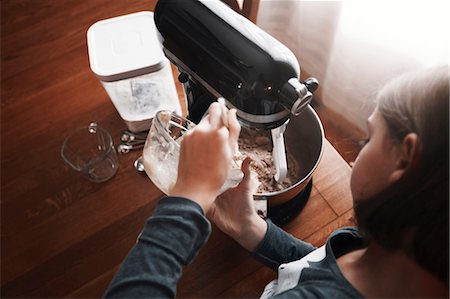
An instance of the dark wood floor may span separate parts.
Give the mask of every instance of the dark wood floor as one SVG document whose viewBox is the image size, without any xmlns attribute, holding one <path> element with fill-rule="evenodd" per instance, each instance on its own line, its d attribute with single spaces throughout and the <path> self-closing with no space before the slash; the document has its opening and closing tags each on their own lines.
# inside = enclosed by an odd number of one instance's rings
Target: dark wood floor
<svg viewBox="0 0 450 299">
<path fill-rule="evenodd" d="M 118 179 L 140 185 L 132 190 L 120 190 L 118 195 L 111 185 L 86 185 L 85 181 L 71 178 L 69 169 L 65 168 L 59 158 L 59 147 L 66 131 L 95 118 L 105 125 L 115 129 L 114 138 L 118 138 L 122 123 L 101 86 L 89 68 L 86 44 L 86 32 L 90 25 L 99 20 L 143 10 L 154 10 L 155 0 L 1 0 L 1 135 L 1 237 L 1 281 L 3 297 L 44 297 L 48 293 L 55 297 L 75 297 L 100 296 L 116 270 L 122 258 L 133 244 L 146 216 L 152 213 L 157 197 L 162 196 L 146 177 L 133 173 L 134 177 L 130 178 L 124 175 L 125 170 L 130 172 L 136 155 L 121 157 L 123 173 L 118 173 Z M 321 117 L 327 138 L 348 162 L 353 161 L 359 149 L 358 140 L 361 134 L 342 118 L 317 102 L 314 106 Z M 323 236 L 349 219 L 350 211 L 329 225 L 313 227 Z M 310 225 L 333 215 L 331 211 L 322 219 L 316 218 L 307 220 Z M 153 193 L 145 199 L 138 192 L 140 188 Z M 97 216 L 87 215 L 79 206 L 96 212 Z M 114 196 L 128 198 L 126 202 L 111 201 Z M 123 238 L 116 242 L 112 237 L 120 233 Z M 66 265 L 72 275 L 67 275 L 62 265 Z M 5 259 L 5 252 L 16 259 Z M 315 235 L 312 228 L 305 237 Z M 68 225 L 62 227 L 54 224 L 63 222 Z M 119 219 L 110 226 L 112 217 Z M 49 251 L 55 254 L 50 258 L 46 255 Z M 94 196 L 97 192 L 102 192 L 102 197 Z"/>
</svg>

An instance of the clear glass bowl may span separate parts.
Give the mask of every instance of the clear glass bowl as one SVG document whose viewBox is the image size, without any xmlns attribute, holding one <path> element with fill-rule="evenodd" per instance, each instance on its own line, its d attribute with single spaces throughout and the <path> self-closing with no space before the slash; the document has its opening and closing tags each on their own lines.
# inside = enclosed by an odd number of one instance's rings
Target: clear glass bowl
<svg viewBox="0 0 450 299">
<path fill-rule="evenodd" d="M 143 163 L 145 171 L 148 176 L 152 181 L 163 193 L 168 194 L 170 190 L 176 182 L 178 171 L 178 164 L 180 152 L 180 144 L 185 133 L 195 127 L 194 123 L 170 111 L 163 110 L 156 113 L 151 126 L 143 151 Z M 232 163 L 232 168 L 226 181 L 220 191 L 221 193 L 236 185 L 242 180 L 243 176 L 240 166 L 236 163 Z"/>
</svg>

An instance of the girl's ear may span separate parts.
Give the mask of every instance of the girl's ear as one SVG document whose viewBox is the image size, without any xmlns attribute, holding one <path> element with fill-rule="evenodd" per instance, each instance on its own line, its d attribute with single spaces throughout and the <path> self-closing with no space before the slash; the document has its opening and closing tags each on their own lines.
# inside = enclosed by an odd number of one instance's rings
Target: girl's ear
<svg viewBox="0 0 450 299">
<path fill-rule="evenodd" d="M 421 153 L 421 145 L 419 137 L 416 133 L 408 133 L 403 139 L 402 143 L 399 148 L 398 154 L 394 166 L 394 170 L 391 174 L 390 178 L 391 182 L 395 182 L 399 180 L 405 173 L 413 171 L 417 167 Z"/>
</svg>

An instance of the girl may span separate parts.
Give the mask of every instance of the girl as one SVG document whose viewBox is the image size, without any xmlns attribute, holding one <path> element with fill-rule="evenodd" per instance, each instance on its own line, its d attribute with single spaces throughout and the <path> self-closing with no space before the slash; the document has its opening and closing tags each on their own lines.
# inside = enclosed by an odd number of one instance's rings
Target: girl
<svg viewBox="0 0 450 299">
<path fill-rule="evenodd" d="M 267 266 L 279 271 L 279 277 L 267 285 L 261 297 L 265 298 L 273 296 L 289 298 L 320 297 L 448 297 L 449 213 L 448 198 L 449 150 L 449 76 L 446 67 L 403 76 L 389 83 L 378 93 L 376 109 L 368 120 L 369 139 L 359 155 L 352 170 L 351 187 L 358 228 L 343 228 L 333 233 L 322 248 L 316 248 L 286 233 L 271 222 L 261 219 L 254 209 L 250 181 L 249 158 L 241 165 L 245 176 L 240 185 L 219 196 L 219 190 L 227 176 L 228 164 L 241 129 L 232 110 L 228 112 L 228 128 L 221 121 L 219 104 L 211 105 L 208 116 L 182 141 L 178 180 L 169 196 L 160 200 L 154 214 L 148 221 L 138 241 L 107 290 L 106 297 L 174 297 L 183 264 L 187 266 L 206 241 L 210 232 L 210 224 L 205 215 L 223 231 L 234 239 Z"/>
</svg>

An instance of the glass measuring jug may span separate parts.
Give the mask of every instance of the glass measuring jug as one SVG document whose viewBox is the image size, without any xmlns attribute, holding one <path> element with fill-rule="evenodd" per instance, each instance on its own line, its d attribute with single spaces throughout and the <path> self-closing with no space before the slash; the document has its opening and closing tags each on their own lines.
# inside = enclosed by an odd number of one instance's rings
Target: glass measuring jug
<svg viewBox="0 0 450 299">
<path fill-rule="evenodd" d="M 157 112 L 153 121 L 144 147 L 142 160 L 146 174 L 152 181 L 163 193 L 168 194 L 170 190 L 176 182 L 178 171 L 178 166 L 180 151 L 180 145 L 185 133 L 195 127 L 194 123 L 170 111 L 164 110 Z M 243 179 L 243 174 L 238 164 L 233 161 L 232 166 L 227 179 L 221 189 L 221 193 L 238 184 Z"/>
<path fill-rule="evenodd" d="M 95 182 L 105 182 L 115 175 L 119 167 L 117 156 L 113 144 L 111 136 L 107 130 L 99 126 L 95 123 L 91 123 L 90 126 L 78 128 L 65 139 L 61 149 L 61 156 L 65 162 L 75 170 L 79 172 L 89 180 Z"/>
</svg>

